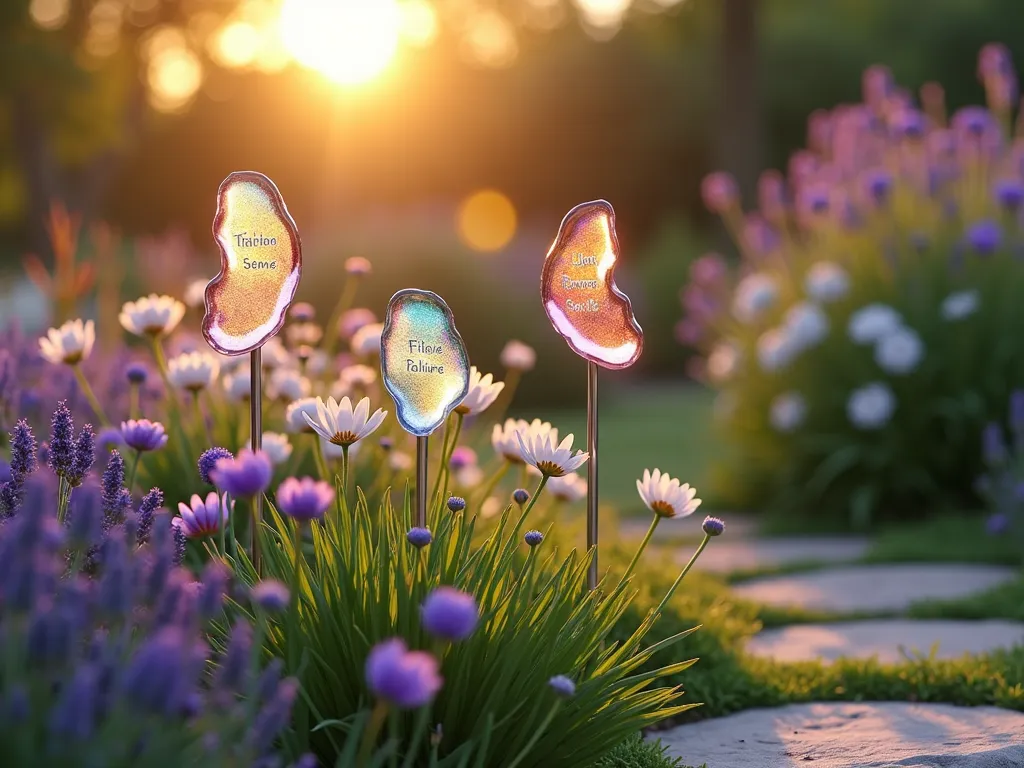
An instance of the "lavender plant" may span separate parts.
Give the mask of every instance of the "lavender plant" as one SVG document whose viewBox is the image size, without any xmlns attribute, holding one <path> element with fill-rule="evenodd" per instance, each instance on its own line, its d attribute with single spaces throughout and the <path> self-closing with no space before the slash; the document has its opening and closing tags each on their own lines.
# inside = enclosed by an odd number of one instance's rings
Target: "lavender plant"
<svg viewBox="0 0 1024 768">
<path fill-rule="evenodd" d="M 978 478 L 977 489 L 986 504 L 990 514 L 986 524 L 989 534 L 1002 536 L 1011 535 L 1020 542 L 1024 553 L 1024 391 L 1018 389 L 1012 393 L 1006 427 L 999 421 L 992 421 L 985 427 L 982 438 L 982 455 L 985 467 L 984 473 Z"/>
<path fill-rule="evenodd" d="M 734 502 L 830 517 L 859 527 L 881 517 L 913 516 L 972 502 L 974 480 L 981 468 L 976 445 L 984 424 L 1001 412 L 1012 383 L 1024 377 L 1024 341 L 1009 330 L 1024 322 L 1024 308 L 1016 297 L 1024 287 L 1020 217 L 1024 196 L 1024 134 L 1019 116 L 1014 126 L 1017 80 L 1004 47 L 990 44 L 980 53 L 979 72 L 990 108 L 964 107 L 948 118 L 939 85 L 923 86 L 919 103 L 880 66 L 865 72 L 863 103 L 814 113 L 809 122 L 809 147 L 792 155 L 787 179 L 771 170 L 760 178 L 758 212 L 742 211 L 733 179 L 718 173 L 706 178 L 702 192 L 708 207 L 721 215 L 741 252 L 736 275 L 722 258 L 711 254 L 695 261 L 682 300 L 686 314 L 676 330 L 680 340 L 705 352 L 700 373 L 720 394 L 715 416 L 731 449 L 727 489 Z"/>
</svg>

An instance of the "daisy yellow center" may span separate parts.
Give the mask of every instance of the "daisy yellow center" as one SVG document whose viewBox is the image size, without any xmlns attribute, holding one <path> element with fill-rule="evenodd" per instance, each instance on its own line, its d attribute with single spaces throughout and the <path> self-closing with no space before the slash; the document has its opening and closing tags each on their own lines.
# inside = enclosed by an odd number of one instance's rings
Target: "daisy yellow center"
<svg viewBox="0 0 1024 768">
<path fill-rule="evenodd" d="M 455 408 L 456 413 L 465 415 L 470 413 L 470 409 L 464 405 L 460 405 Z"/>
<path fill-rule="evenodd" d="M 657 514 L 663 517 L 675 517 L 675 510 L 673 506 L 664 500 L 658 500 L 651 503 L 651 509 Z"/>
<path fill-rule="evenodd" d="M 544 475 L 551 477 L 561 477 L 566 474 L 565 469 L 556 463 L 549 461 L 539 461 L 536 466 Z"/>
<path fill-rule="evenodd" d="M 74 365 L 80 362 L 83 358 L 83 352 L 80 350 L 73 352 L 65 352 L 63 359 L 64 363 L 70 365 Z"/>
<path fill-rule="evenodd" d="M 359 438 L 355 432 L 349 431 L 342 432 L 336 432 L 331 438 L 329 442 L 339 446 L 346 446 L 355 443 Z"/>
</svg>

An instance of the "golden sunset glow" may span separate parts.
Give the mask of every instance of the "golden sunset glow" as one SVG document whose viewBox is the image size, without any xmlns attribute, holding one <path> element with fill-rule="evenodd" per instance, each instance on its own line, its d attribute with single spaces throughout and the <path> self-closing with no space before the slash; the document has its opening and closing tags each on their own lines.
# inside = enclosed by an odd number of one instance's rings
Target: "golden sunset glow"
<svg viewBox="0 0 1024 768">
<path fill-rule="evenodd" d="M 496 190 L 480 190 L 464 199 L 459 208 L 457 216 L 457 230 L 464 243 L 474 250 L 484 252 L 492 252 L 504 248 L 514 237 L 517 226 L 516 210 L 509 197 Z"/>
<path fill-rule="evenodd" d="M 296 61 L 323 74 L 339 84 L 356 85 L 370 81 L 385 70 L 396 54 L 403 27 L 403 16 L 396 0 L 291 0 L 284 0 L 281 12 L 280 29 L 283 42 Z"/>
</svg>

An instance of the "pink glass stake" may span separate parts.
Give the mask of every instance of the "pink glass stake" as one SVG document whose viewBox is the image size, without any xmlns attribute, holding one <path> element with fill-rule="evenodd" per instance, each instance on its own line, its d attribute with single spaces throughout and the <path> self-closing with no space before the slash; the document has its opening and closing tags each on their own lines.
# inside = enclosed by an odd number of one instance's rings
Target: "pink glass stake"
<svg viewBox="0 0 1024 768">
<path fill-rule="evenodd" d="M 613 272 L 620 255 L 613 207 L 603 199 L 578 205 L 565 216 L 544 263 L 541 282 L 541 296 L 545 311 L 552 325 L 574 352 L 588 361 L 587 390 L 588 398 L 587 417 L 589 462 L 588 467 L 588 498 L 587 539 L 592 558 L 588 572 L 588 586 L 593 590 L 597 585 L 598 505 L 598 413 L 597 384 L 598 366 L 613 369 L 627 368 L 638 360 L 643 350 L 643 333 L 634 316 L 629 299 L 616 287 Z"/>
<path fill-rule="evenodd" d="M 207 286 L 205 294 L 206 310 L 202 325 L 204 337 L 212 348 L 225 355 L 250 354 L 250 413 L 251 447 L 254 452 L 261 449 L 262 423 L 262 373 L 261 348 L 284 324 L 286 313 L 298 287 L 301 270 L 301 245 L 298 231 L 275 184 L 265 175 L 250 170 L 229 174 L 219 187 L 213 233 L 221 258 L 220 272 Z M 262 495 L 253 501 L 253 517 L 250 533 L 250 551 L 257 573 L 261 568 L 257 529 L 262 519 Z"/>
</svg>

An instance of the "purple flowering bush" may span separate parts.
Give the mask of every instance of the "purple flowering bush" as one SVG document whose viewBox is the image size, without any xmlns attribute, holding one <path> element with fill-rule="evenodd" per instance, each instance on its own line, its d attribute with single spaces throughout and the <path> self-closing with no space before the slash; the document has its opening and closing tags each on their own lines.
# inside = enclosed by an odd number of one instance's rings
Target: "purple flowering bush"
<svg viewBox="0 0 1024 768">
<path fill-rule="evenodd" d="M 990 44 L 981 53 L 978 70 L 990 107 L 969 106 L 947 115 L 940 86 L 928 83 L 917 98 L 895 84 L 886 68 L 874 67 L 864 75 L 864 101 L 811 115 L 808 147 L 792 155 L 787 178 L 771 170 L 759 180 L 759 211 L 742 211 L 733 179 L 719 173 L 704 180 L 706 205 L 721 215 L 740 251 L 738 269 L 713 253 L 696 260 L 682 295 L 684 315 L 677 328 L 678 340 L 703 352 L 698 374 L 719 391 L 715 417 L 730 449 L 721 490 L 736 503 L 836 519 L 856 527 L 880 518 L 910 517 L 977 502 L 972 486 L 982 467 L 977 441 L 986 422 L 1000 415 L 1012 388 L 1024 381 L 1024 339 L 1013 330 L 1024 323 L 1021 217 L 1024 200 L 1024 137 L 1016 117 L 1017 80 L 1005 48 Z"/>
<path fill-rule="evenodd" d="M 1006 426 L 1000 421 L 992 421 L 985 427 L 982 437 L 982 455 L 986 471 L 978 478 L 976 489 L 986 503 L 990 515 L 986 523 L 987 532 L 995 536 L 1012 536 L 1020 545 L 1024 557 L 1024 390 L 1017 390 L 1012 393 Z"/>
</svg>

